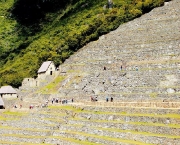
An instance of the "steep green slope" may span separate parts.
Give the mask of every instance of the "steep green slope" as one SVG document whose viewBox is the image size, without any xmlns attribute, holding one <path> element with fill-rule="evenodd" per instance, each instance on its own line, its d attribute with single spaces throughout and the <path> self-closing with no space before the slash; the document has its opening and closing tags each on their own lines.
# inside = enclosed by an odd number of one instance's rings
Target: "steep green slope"
<svg viewBox="0 0 180 145">
<path fill-rule="evenodd" d="M 137 17 L 149 11 L 154 7 L 163 5 L 164 0 L 113 0 L 113 5 L 112 10 L 108 8 L 107 0 L 78 0 L 60 1 L 56 0 L 42 1 L 28 0 L 24 3 L 23 0 L 1 0 L 0 3 L 0 65 L 1 68 L 0 73 L 0 85 L 8 84 L 17 87 L 21 84 L 22 79 L 25 77 L 35 77 L 37 69 L 42 62 L 46 60 L 53 60 L 58 65 L 62 63 L 68 57 L 88 42 L 98 39 L 99 36 L 117 28 L 121 24 Z"/>
</svg>

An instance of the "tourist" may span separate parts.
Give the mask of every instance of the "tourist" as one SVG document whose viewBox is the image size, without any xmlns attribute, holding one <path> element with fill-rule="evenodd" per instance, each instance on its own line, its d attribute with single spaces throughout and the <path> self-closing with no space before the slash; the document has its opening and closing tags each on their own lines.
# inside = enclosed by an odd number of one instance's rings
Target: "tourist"
<svg viewBox="0 0 180 145">
<path fill-rule="evenodd" d="M 110 101 L 109 100 L 107 96 L 106 98 L 106 102 Z"/>
<path fill-rule="evenodd" d="M 111 102 L 113 102 L 113 97 L 111 97 Z"/>
<path fill-rule="evenodd" d="M 98 98 L 96 96 L 95 101 L 98 101 Z"/>
<path fill-rule="evenodd" d="M 136 65 L 135 70 L 138 71 L 138 66 L 137 67 Z"/>
<path fill-rule="evenodd" d="M 91 95 L 90 100 L 91 98 L 91 103 L 93 101 L 93 97 Z"/>
<path fill-rule="evenodd" d="M 55 102 L 58 103 L 58 98 L 56 98 Z"/>
<path fill-rule="evenodd" d="M 121 72 L 123 68 L 121 64 L 120 70 L 121 68 Z"/>
</svg>

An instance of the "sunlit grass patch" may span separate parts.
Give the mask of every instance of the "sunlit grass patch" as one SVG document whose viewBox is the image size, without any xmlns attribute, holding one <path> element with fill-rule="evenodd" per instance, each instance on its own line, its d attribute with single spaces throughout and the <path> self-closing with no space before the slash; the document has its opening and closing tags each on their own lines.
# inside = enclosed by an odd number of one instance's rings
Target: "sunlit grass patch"
<svg viewBox="0 0 180 145">
<path fill-rule="evenodd" d="M 17 116 L 23 116 L 28 115 L 28 113 L 15 111 L 8 111 L 10 110 L 3 112 L 4 115 L 8 115 Z"/>
<path fill-rule="evenodd" d="M 58 88 L 59 84 L 63 81 L 65 77 L 63 76 L 58 76 L 55 80 L 44 87 L 39 90 L 38 92 L 42 93 L 43 94 L 52 94 L 57 93 Z"/>
</svg>

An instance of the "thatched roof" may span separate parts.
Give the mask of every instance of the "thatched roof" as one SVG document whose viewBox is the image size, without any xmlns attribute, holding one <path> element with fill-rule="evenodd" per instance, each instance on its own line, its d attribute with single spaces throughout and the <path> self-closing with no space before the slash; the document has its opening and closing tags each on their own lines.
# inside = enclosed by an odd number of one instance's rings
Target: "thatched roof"
<svg viewBox="0 0 180 145">
<path fill-rule="evenodd" d="M 11 87 L 13 86 L 2 86 L 0 89 L 0 94 L 17 94 L 17 91 L 13 88 Z"/>
<path fill-rule="evenodd" d="M 45 61 L 47 62 L 43 62 L 43 63 L 40 68 L 39 67 L 38 73 L 41 73 L 46 72 L 49 66 L 52 62 L 53 61 Z"/>
<path fill-rule="evenodd" d="M 4 103 L 1 97 L 0 98 L 0 106 L 4 106 Z"/>
</svg>

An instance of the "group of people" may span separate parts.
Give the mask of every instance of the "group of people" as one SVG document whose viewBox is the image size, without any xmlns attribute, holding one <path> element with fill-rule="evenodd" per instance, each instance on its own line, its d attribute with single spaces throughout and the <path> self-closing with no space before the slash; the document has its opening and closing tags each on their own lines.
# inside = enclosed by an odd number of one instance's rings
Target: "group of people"
<svg viewBox="0 0 180 145">
<path fill-rule="evenodd" d="M 121 72 L 123 70 L 123 66 L 121 64 L 120 68 Z M 104 65 L 103 70 L 107 70 L 106 65 L 105 67 Z"/>
<path fill-rule="evenodd" d="M 106 98 L 106 102 L 109 102 L 109 98 L 107 96 Z M 110 97 L 110 102 L 113 102 L 113 97 Z"/>
<path fill-rule="evenodd" d="M 14 107 L 12 108 L 18 108 L 18 105 L 16 104 L 12 106 Z M 19 109 L 23 108 L 22 107 L 21 103 L 19 106 Z"/>
<path fill-rule="evenodd" d="M 91 97 L 93 96 L 90 97 L 92 103 L 93 102 L 98 101 L 98 98 L 96 97 Z M 106 102 L 110 102 L 108 101 L 113 102 L 113 97 L 110 97 L 110 101 L 108 96 L 107 98 L 106 96 Z"/>
<path fill-rule="evenodd" d="M 51 101 L 53 105 L 53 103 L 58 103 L 67 104 L 69 102 L 73 103 L 74 102 L 74 98 L 73 98 L 69 100 L 65 99 L 61 99 L 63 100 L 57 98 L 53 98 Z"/>
<path fill-rule="evenodd" d="M 98 98 L 96 97 L 91 97 L 93 96 L 90 97 L 92 103 L 93 102 L 98 101 Z"/>
</svg>

